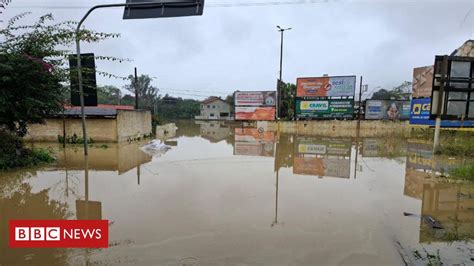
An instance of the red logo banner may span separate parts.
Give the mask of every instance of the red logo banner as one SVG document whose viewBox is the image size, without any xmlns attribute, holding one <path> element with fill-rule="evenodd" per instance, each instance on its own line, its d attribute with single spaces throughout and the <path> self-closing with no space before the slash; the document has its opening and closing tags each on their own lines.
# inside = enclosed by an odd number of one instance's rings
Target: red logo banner
<svg viewBox="0 0 474 266">
<path fill-rule="evenodd" d="M 108 248 L 108 220 L 13 220 L 9 222 L 9 237 L 10 247 L 15 248 Z"/>
</svg>

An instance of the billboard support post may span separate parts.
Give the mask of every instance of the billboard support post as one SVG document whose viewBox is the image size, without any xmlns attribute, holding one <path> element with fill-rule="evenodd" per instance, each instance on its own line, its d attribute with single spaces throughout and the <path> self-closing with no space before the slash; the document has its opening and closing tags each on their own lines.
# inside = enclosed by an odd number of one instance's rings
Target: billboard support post
<svg viewBox="0 0 474 266">
<path fill-rule="evenodd" d="M 137 67 L 135 67 L 134 70 L 134 78 L 135 86 L 134 87 L 135 91 L 135 109 L 139 109 L 138 98 L 138 80 L 137 71 Z"/>
<path fill-rule="evenodd" d="M 361 117 L 362 101 L 361 102 L 362 92 L 363 77 L 361 74 L 360 78 L 360 82 L 359 97 L 359 103 L 358 114 L 357 131 L 357 139 L 359 136 L 360 129 Z"/>
<path fill-rule="evenodd" d="M 438 148 L 439 144 L 440 133 L 441 121 L 441 114 L 443 109 L 444 99 L 444 92 L 445 80 L 447 72 L 447 68 L 448 58 L 445 54 L 443 57 L 440 74 L 441 72 L 441 78 L 439 94 L 437 103 L 437 112 L 435 125 L 435 129 L 433 145 L 433 151 L 434 151 Z"/>
</svg>

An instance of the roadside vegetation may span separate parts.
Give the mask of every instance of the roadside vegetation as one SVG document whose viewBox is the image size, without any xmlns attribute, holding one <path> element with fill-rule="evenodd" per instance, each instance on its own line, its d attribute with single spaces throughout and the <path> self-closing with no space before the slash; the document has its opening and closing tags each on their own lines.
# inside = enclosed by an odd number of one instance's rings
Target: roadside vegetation
<svg viewBox="0 0 474 266">
<path fill-rule="evenodd" d="M 449 173 L 449 177 L 450 179 L 454 179 L 470 181 L 474 181 L 474 164 L 469 164 L 471 165 L 467 165 L 459 167 L 452 169 Z"/>
<path fill-rule="evenodd" d="M 440 144 L 434 153 L 441 155 L 451 156 L 474 157 L 474 132 L 470 131 L 443 130 L 441 129 L 440 138 Z M 411 133 L 411 137 L 419 139 L 424 139 L 427 141 L 432 141 L 434 137 L 434 129 L 414 129 Z"/>
<path fill-rule="evenodd" d="M 8 169 L 33 165 L 43 162 L 50 162 L 54 159 L 47 150 L 35 149 L 30 149 L 24 146 L 22 139 L 28 132 L 28 125 L 32 123 L 42 123 L 48 115 L 60 113 L 63 109 L 70 92 L 69 79 L 70 75 L 75 75 L 74 69 L 70 71 L 67 62 L 75 42 L 75 28 L 78 22 L 70 21 L 55 23 L 52 15 L 48 14 L 41 17 L 34 23 L 22 23 L 29 13 L 22 13 L 5 22 L 5 27 L 0 29 L 0 86 L 1 90 L 0 97 L 0 169 Z M 82 42 L 91 43 L 98 42 L 106 39 L 118 37 L 118 35 L 91 31 L 83 29 L 79 33 L 79 38 Z M 96 56 L 97 60 L 123 61 L 123 59 L 106 56 Z M 114 76 L 111 74 L 105 73 L 98 71 L 99 75 Z"/>
<path fill-rule="evenodd" d="M 42 149 L 30 149 L 24 147 L 21 138 L 14 135 L 4 132 L 0 132 L 0 170 L 5 170 L 14 168 L 19 167 L 27 167 L 37 165 L 42 163 L 46 163 L 53 162 L 55 159 L 51 154 L 50 150 Z"/>
</svg>

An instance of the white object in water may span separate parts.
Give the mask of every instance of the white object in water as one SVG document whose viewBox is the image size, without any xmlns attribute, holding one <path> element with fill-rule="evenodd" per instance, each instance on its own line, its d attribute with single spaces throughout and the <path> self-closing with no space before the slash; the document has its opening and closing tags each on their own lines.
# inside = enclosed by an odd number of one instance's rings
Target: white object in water
<svg viewBox="0 0 474 266">
<path fill-rule="evenodd" d="M 165 153 L 172 147 L 163 143 L 159 140 L 153 140 L 148 143 L 140 147 L 140 149 L 151 156 L 158 157 L 159 157 Z"/>
</svg>

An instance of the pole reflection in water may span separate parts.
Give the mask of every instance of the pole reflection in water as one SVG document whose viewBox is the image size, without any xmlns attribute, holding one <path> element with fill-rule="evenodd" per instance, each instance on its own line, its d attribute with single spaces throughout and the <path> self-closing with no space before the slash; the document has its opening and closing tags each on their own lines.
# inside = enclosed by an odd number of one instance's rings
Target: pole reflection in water
<svg viewBox="0 0 474 266">
<path fill-rule="evenodd" d="M 279 184 L 279 170 L 277 170 L 276 173 L 275 196 L 275 213 L 274 220 L 271 225 L 271 227 L 272 227 L 278 224 L 278 202 Z"/>
</svg>

